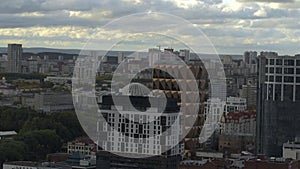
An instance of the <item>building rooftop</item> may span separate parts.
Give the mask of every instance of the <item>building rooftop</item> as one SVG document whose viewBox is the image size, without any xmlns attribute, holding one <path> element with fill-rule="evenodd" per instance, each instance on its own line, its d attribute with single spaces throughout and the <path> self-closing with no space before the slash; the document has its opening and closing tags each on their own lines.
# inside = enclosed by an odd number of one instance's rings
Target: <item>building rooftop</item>
<svg viewBox="0 0 300 169">
<path fill-rule="evenodd" d="M 4 164 L 9 165 L 15 165 L 22 166 L 31 167 L 35 167 L 39 166 L 39 163 L 38 162 L 26 161 L 14 161 L 10 162 L 4 162 Z"/>
<path fill-rule="evenodd" d="M 17 135 L 17 132 L 13 131 L 0 131 L 0 137 L 3 136 L 10 136 Z"/>
<path fill-rule="evenodd" d="M 235 120 L 238 121 L 244 119 L 248 119 L 257 117 L 256 116 L 256 111 L 254 110 L 248 110 L 244 111 L 239 111 L 229 112 L 229 113 L 225 115 L 225 121 L 227 122 L 231 120 Z"/>
</svg>

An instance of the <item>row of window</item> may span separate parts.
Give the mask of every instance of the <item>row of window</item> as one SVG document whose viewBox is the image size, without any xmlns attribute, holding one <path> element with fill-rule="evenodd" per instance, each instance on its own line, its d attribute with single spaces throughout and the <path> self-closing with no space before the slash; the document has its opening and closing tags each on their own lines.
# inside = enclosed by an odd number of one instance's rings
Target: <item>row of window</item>
<svg viewBox="0 0 300 169">
<path fill-rule="evenodd" d="M 279 83 L 283 82 L 290 83 L 294 83 L 295 80 L 296 83 L 300 83 L 300 77 L 293 78 L 295 77 L 293 76 L 277 76 L 269 75 L 271 76 L 266 76 L 266 81 L 269 82 L 281 82 Z"/>
<path fill-rule="evenodd" d="M 300 101 L 300 85 L 296 85 L 294 91 L 294 85 L 290 85 L 284 84 L 283 87 L 283 91 L 282 88 L 282 84 L 266 84 L 267 92 L 267 99 L 269 100 L 282 101 L 280 100 L 287 101 L 294 101 L 294 97 L 295 97 L 295 101 Z"/>
<path fill-rule="evenodd" d="M 295 66 L 295 60 L 293 59 L 266 59 L 266 65 L 278 65 L 282 66 L 280 65 L 291 66 Z M 296 66 L 300 66 L 300 60 L 296 60 Z"/>
<path fill-rule="evenodd" d="M 178 117 L 177 115 L 167 116 L 154 116 L 148 115 L 130 114 L 124 114 L 114 115 L 118 113 L 102 113 L 103 116 L 107 122 L 113 122 L 117 121 L 120 123 L 122 123 L 131 124 L 135 122 L 146 123 L 153 123 L 150 125 L 170 125 L 174 123 L 177 119 Z M 150 121 L 148 120 L 152 118 L 153 120 Z"/>
<path fill-rule="evenodd" d="M 265 73 L 268 74 L 290 74 L 294 75 L 295 73 L 300 75 L 300 68 L 285 68 L 279 67 L 273 68 L 275 67 L 269 67 L 271 68 L 266 67 L 265 69 Z"/>
</svg>

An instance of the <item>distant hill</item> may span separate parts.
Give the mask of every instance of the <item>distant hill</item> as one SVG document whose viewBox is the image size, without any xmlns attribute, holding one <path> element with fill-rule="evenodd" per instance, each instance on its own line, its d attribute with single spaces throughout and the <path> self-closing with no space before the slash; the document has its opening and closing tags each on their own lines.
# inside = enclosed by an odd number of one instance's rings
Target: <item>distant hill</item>
<svg viewBox="0 0 300 169">
<path fill-rule="evenodd" d="M 31 54 L 34 55 L 40 54 L 39 55 L 43 56 L 43 54 L 49 54 L 50 56 L 53 55 L 57 56 L 58 55 L 75 55 L 79 54 L 81 50 L 77 49 L 62 49 L 44 48 L 23 48 L 23 52 L 28 54 L 27 55 Z M 234 60 L 239 60 L 243 58 L 242 55 L 239 55 L 233 54 L 231 55 Z M 112 51 L 108 52 L 108 55 L 113 56 L 117 56 L 119 51 Z M 0 53 L 7 53 L 7 48 L 5 47 L 0 47 Z M 197 54 L 202 56 L 205 58 L 209 58 L 210 54 Z M 131 51 L 125 51 L 125 56 L 127 56 L 134 52 Z M 220 58 L 222 58 L 228 54 L 219 54 Z M 196 57 L 196 55 L 194 54 L 192 54 L 191 58 Z M 106 51 L 102 50 L 104 51 L 100 51 L 100 53 L 105 53 Z M 48 53 L 52 53 L 53 54 L 50 54 Z"/>
<path fill-rule="evenodd" d="M 61 49 L 45 48 L 23 48 L 23 52 L 26 53 L 36 53 L 34 54 L 46 52 L 57 53 L 74 54 L 79 54 L 80 50 L 76 49 Z M 0 47 L 0 53 L 7 53 L 7 48 L 5 47 Z"/>
</svg>

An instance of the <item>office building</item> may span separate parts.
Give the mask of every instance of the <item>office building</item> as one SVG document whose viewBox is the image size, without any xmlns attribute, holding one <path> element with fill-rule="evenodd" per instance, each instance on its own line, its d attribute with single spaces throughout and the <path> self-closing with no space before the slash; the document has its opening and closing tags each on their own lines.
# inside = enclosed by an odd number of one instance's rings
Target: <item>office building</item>
<svg viewBox="0 0 300 169">
<path fill-rule="evenodd" d="M 255 51 L 247 51 L 245 52 L 244 53 L 244 62 L 247 64 L 257 64 L 257 52 Z"/>
<path fill-rule="evenodd" d="M 8 54 L 8 58 L 7 72 L 10 73 L 21 73 L 21 62 L 23 50 L 22 48 L 22 44 L 8 44 L 8 51 L 7 49 Z"/>
<path fill-rule="evenodd" d="M 300 115 L 299 111 L 300 107 L 300 55 L 292 56 L 278 56 L 278 54 L 273 52 L 262 52 L 259 57 L 258 68 L 259 72 L 258 83 L 257 122 L 257 141 L 256 139 L 257 147 L 257 153 L 262 153 L 268 156 L 282 156 L 282 145 L 288 141 L 293 139 L 300 134 Z"/>
</svg>

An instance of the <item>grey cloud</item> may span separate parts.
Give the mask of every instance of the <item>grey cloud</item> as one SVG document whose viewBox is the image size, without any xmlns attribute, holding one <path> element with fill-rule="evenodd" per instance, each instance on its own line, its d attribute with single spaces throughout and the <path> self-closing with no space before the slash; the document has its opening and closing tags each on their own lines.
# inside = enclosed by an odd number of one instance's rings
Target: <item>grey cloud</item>
<svg viewBox="0 0 300 169">
<path fill-rule="evenodd" d="M 36 12 L 54 11 L 63 10 L 76 10 L 85 11 L 90 10 L 95 7 L 100 6 L 100 1 L 88 0 L 83 0 L 85 1 L 79 0 L 62 0 L 64 1 L 58 0 L 3 0 L 5 1 L 1 1 L 0 12 L 1 13 L 13 14 L 15 13 Z"/>
<path fill-rule="evenodd" d="M 236 0 L 239 2 L 264 2 L 273 3 L 271 2 L 280 3 L 292 3 L 296 1 L 294 0 Z"/>
<path fill-rule="evenodd" d="M 0 24 L 1 22 L 0 28 L 14 28 L 40 26 L 46 26 L 44 27 L 51 26 L 81 26 L 94 28 L 92 27 L 98 27 L 102 26 L 110 20 L 96 21 L 98 22 L 96 22 L 92 20 L 78 18 L 74 17 L 75 18 L 71 18 L 66 14 L 62 12 L 57 12 L 54 14 L 49 14 L 45 16 L 41 17 L 23 16 L 8 14 L 0 14 Z"/>
<path fill-rule="evenodd" d="M 282 29 L 299 29 L 300 25 L 299 21 L 300 12 L 296 9 L 273 9 L 266 6 L 263 7 L 267 14 L 265 18 L 254 16 L 254 13 L 262 8 L 262 7 L 254 3 L 251 3 L 242 9 L 229 12 L 222 11 L 222 5 L 220 5 L 221 0 L 204 0 L 198 5 L 191 8 L 185 9 L 177 7 L 174 3 L 167 1 L 160 0 L 154 1 L 143 1 L 139 4 L 133 5 L 132 3 L 116 0 L 61 0 L 2 0 L 0 8 L 0 28 L 30 27 L 39 26 L 79 26 L 91 28 L 103 26 L 111 20 L 124 16 L 139 12 L 145 12 L 149 11 L 164 12 L 176 15 L 184 18 L 196 24 L 200 24 L 200 28 L 211 38 L 219 38 L 236 40 L 235 44 L 231 47 L 224 43 L 224 46 L 215 46 L 221 52 L 235 53 L 233 52 L 250 49 L 257 50 L 282 50 L 291 49 L 291 52 L 297 51 L 294 46 L 299 46 L 298 44 L 285 42 L 281 45 L 272 44 L 268 45 L 243 44 L 237 40 L 242 40 L 246 38 L 252 38 L 258 41 L 271 41 L 281 38 L 285 38 L 286 35 L 279 30 Z M 109 10 L 111 13 L 103 18 L 90 19 L 84 18 L 70 17 L 68 13 L 63 11 L 84 11 L 88 12 L 95 11 L 102 11 Z M 119 26 L 119 29 L 130 30 L 140 29 L 150 27 L 153 22 L 142 23 L 142 17 L 128 22 L 124 22 L 123 28 Z M 19 15 L 25 12 L 39 12 L 45 14 L 45 16 L 37 17 Z M 51 38 L 46 38 L 46 40 L 53 41 L 73 40 L 66 37 L 55 37 Z M 7 39 L 14 38 L 13 34 L 11 37 L 6 37 L 0 36 L 0 39 L 3 38 Z M 210 24 L 209 28 L 201 27 L 203 24 Z M 244 2 L 253 2 L 255 0 L 240 0 Z M 266 0 L 256 0 L 256 2 L 270 2 Z M 283 3 L 279 5 L 293 5 L 293 3 Z M 43 40 L 43 37 L 35 37 L 36 40 Z M 271 0 L 274 2 L 279 2 L 279 0 Z M 182 29 L 180 33 L 186 33 Z M 237 29 L 235 26 L 241 26 Z M 169 25 L 171 29 L 173 25 Z M 299 35 L 299 32 L 294 35 Z"/>
<path fill-rule="evenodd" d="M 11 0 L 19 5 L 14 5 L 14 9 L 19 9 L 18 12 L 23 13 L 20 11 L 35 12 L 40 12 L 46 15 L 41 17 L 22 16 L 17 13 L 13 13 L 11 6 L 13 6 L 10 1 L 5 1 L 4 5 L 0 6 L 0 20 L 1 24 L 0 27 L 28 27 L 37 25 L 42 26 L 53 26 L 66 25 L 77 26 L 96 27 L 102 26 L 111 20 L 124 16 L 140 12 L 154 11 L 161 12 L 165 12 L 182 17 L 195 23 L 222 24 L 227 24 L 233 20 L 241 19 L 246 20 L 258 19 L 261 17 L 253 16 L 255 12 L 260 9 L 260 6 L 256 4 L 251 4 L 251 7 L 246 7 L 242 10 L 231 12 L 223 12 L 221 8 L 217 5 L 213 5 L 220 3 L 220 0 L 203 0 L 203 4 L 187 9 L 178 8 L 174 3 L 167 1 L 160 0 L 156 1 L 142 1 L 142 3 L 135 5 L 130 4 L 132 3 L 116 0 L 97 1 L 89 0 L 84 1 L 80 0 L 67 0 L 63 1 L 53 0 L 27 0 L 28 5 L 26 5 L 25 0 Z M 62 11 L 62 9 L 75 10 L 77 11 L 86 10 L 86 12 L 109 10 L 111 13 L 100 20 L 100 18 L 96 18 L 97 20 L 92 19 L 71 17 L 66 13 Z M 300 15 L 299 11 L 295 10 L 271 9 L 266 7 L 265 11 L 269 14 L 264 18 L 278 18 L 295 16 L 296 17 Z M 6 13 L 1 8 L 5 8 L 6 5 Z M 45 11 L 38 11 L 43 10 Z"/>
</svg>

